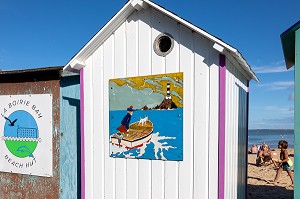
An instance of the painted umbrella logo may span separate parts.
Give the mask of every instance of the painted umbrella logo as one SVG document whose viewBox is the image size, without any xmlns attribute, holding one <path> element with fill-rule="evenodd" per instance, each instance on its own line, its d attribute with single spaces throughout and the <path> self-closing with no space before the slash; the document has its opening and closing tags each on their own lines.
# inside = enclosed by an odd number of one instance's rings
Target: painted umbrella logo
<svg viewBox="0 0 300 199">
<path fill-rule="evenodd" d="M 7 117 L 3 115 L 2 116 L 6 121 L 4 127 L 4 137 L 2 137 L 9 151 L 15 156 L 21 158 L 30 157 L 34 158 L 33 154 L 38 144 L 42 140 L 38 136 L 38 127 L 36 122 L 32 115 L 23 110 L 19 110 L 12 113 Z"/>
</svg>

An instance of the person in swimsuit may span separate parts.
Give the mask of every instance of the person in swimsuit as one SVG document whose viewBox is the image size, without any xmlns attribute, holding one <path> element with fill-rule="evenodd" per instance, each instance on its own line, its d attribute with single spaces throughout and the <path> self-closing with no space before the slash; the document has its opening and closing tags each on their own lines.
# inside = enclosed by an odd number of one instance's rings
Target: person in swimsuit
<svg viewBox="0 0 300 199">
<path fill-rule="evenodd" d="M 294 176 L 292 170 L 291 160 L 289 158 L 287 150 L 288 146 L 288 142 L 284 140 L 280 140 L 278 144 L 278 148 L 281 150 L 280 155 L 280 159 L 278 161 L 280 164 L 279 169 L 278 167 L 277 172 L 275 178 L 273 182 L 277 183 L 279 179 L 280 175 L 282 171 L 287 171 L 289 176 L 292 182 L 292 186 L 291 184 L 292 187 L 294 183 Z"/>
<path fill-rule="evenodd" d="M 269 148 L 267 144 L 263 144 L 261 147 L 261 149 L 258 153 L 258 155 L 256 161 L 256 165 L 259 166 L 267 162 L 270 162 L 272 160 L 272 156 L 269 150 L 267 149 Z"/>
</svg>

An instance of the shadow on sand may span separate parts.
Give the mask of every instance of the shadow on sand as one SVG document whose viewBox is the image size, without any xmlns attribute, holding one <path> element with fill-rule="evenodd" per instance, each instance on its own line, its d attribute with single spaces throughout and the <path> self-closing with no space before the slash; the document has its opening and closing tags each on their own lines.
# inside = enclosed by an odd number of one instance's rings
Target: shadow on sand
<svg viewBox="0 0 300 199">
<path fill-rule="evenodd" d="M 294 191 L 292 190 L 287 190 L 289 189 L 281 186 L 277 186 L 272 184 L 268 185 L 249 185 L 248 183 L 247 189 L 248 187 L 247 198 L 250 199 L 255 199 L 260 198 L 269 199 L 291 199 L 295 198 L 293 197 Z M 257 178 L 257 180 L 260 180 L 265 181 L 265 180 Z"/>
</svg>

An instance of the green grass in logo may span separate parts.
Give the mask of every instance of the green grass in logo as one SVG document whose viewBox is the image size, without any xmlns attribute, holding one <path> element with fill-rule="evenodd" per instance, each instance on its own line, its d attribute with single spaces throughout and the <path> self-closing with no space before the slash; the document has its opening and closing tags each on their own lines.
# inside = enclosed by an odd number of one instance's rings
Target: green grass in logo
<svg viewBox="0 0 300 199">
<path fill-rule="evenodd" d="M 38 143 L 37 141 L 22 141 L 6 140 L 5 143 L 8 149 L 11 153 L 17 157 L 22 158 L 29 157 L 33 157 L 33 154 L 32 154 L 36 148 Z"/>
</svg>

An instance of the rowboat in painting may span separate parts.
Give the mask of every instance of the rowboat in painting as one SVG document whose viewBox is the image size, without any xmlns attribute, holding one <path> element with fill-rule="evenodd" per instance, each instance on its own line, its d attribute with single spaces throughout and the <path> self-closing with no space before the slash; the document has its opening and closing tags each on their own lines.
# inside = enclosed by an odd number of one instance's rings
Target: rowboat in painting
<svg viewBox="0 0 300 199">
<path fill-rule="evenodd" d="M 135 148 L 141 147 L 145 143 L 150 141 L 152 136 L 153 128 L 153 123 L 149 120 L 145 121 L 147 122 L 142 123 L 138 121 L 138 122 L 133 123 L 129 126 L 129 130 L 128 133 L 124 133 L 118 132 L 112 135 L 111 136 L 111 143 L 120 147 L 124 146 L 129 150 Z"/>
</svg>

